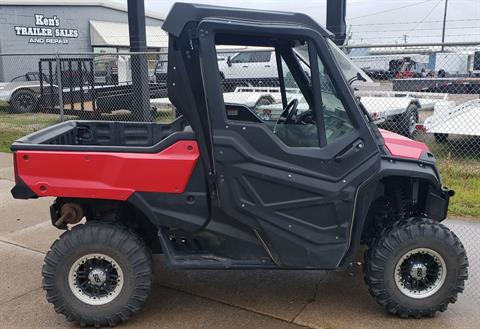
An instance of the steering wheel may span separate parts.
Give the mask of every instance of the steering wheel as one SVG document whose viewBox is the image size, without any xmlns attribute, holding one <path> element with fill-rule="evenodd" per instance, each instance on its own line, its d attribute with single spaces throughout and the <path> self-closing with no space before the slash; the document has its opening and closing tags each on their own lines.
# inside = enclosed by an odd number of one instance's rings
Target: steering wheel
<svg viewBox="0 0 480 329">
<path fill-rule="evenodd" d="M 278 119 L 276 123 L 276 125 L 281 124 L 286 124 L 292 121 L 292 118 L 296 115 L 297 111 L 298 103 L 298 99 L 294 98 L 289 102 L 284 110 Z"/>
</svg>

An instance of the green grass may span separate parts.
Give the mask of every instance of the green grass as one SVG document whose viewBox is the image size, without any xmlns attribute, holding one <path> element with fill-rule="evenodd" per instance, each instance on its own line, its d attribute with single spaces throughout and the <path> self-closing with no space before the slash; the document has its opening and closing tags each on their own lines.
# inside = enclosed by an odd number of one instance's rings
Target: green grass
<svg viewBox="0 0 480 329">
<path fill-rule="evenodd" d="M 1 111 L 2 107 L 0 104 L 0 152 L 10 152 L 10 145 L 17 139 L 30 133 L 37 131 L 46 127 L 60 122 L 59 116 L 54 114 L 12 114 L 5 111 Z M 3 109 L 5 109 L 4 105 Z"/>
<path fill-rule="evenodd" d="M 459 160 L 448 158 L 438 159 L 439 169 L 443 180 L 443 184 L 454 190 L 456 195 L 450 199 L 449 210 L 449 216 L 470 217 L 480 219 L 480 161 L 476 160 Z"/>
<path fill-rule="evenodd" d="M 2 129 L 1 131 L 0 129 L 0 152 L 10 152 L 10 146 L 14 140 L 15 140 L 25 135 L 21 132 L 17 131 L 6 131 Z"/>
</svg>

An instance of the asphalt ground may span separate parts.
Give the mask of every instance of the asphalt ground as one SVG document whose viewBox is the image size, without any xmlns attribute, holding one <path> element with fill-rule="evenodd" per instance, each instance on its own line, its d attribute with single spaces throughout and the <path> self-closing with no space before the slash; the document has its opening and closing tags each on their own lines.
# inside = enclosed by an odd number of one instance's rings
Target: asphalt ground
<svg viewBox="0 0 480 329">
<path fill-rule="evenodd" d="M 342 328 L 453 328 L 480 329 L 480 317 L 480 225 L 474 221 L 450 220 L 444 222 L 460 237 L 466 248 L 470 263 L 469 276 L 465 291 L 449 309 L 433 318 L 417 319 L 401 319 L 387 314 L 380 308 L 369 294 L 363 280 L 361 266 L 355 265 L 350 272 L 237 270 L 233 271 L 174 271 L 166 269 L 161 256 L 155 257 L 155 275 L 152 293 L 143 310 L 120 328 L 319 328 L 327 329 Z M 41 286 L 40 272 L 44 256 L 53 241 L 61 232 L 50 225 L 48 208 L 53 199 L 45 198 L 34 200 L 14 200 L 9 193 L 13 185 L 13 171 L 10 154 L 0 154 L 0 328 L 76 328 L 75 324 L 67 322 L 64 317 L 55 313 L 52 306 L 48 304 Z"/>
</svg>

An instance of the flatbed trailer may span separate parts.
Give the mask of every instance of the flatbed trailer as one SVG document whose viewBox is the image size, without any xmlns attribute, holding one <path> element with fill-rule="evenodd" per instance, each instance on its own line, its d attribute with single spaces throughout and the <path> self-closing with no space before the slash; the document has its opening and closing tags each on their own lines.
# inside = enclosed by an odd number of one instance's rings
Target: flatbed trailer
<svg viewBox="0 0 480 329">
<path fill-rule="evenodd" d="M 453 106 L 449 109 L 443 109 L 440 111 L 435 111 L 433 115 L 425 120 L 424 125 L 425 131 L 434 135 L 436 141 L 441 143 L 446 142 L 449 136 L 453 135 L 469 137 L 480 137 L 480 99 L 473 99 L 457 106 Z"/>
<path fill-rule="evenodd" d="M 433 78 L 426 77 L 424 78 L 393 79 L 392 78 L 393 88 L 394 91 L 405 91 L 428 92 L 438 93 L 461 94 L 480 94 L 480 77 L 455 77 Z"/>
<path fill-rule="evenodd" d="M 89 58 L 60 58 L 60 69 L 61 79 L 56 78 L 58 69 L 54 58 L 40 59 L 38 72 L 28 72 L 24 77 L 34 77 L 30 81 L 15 81 L 0 84 L 0 100 L 9 103 L 15 113 L 25 113 L 38 111 L 52 113 L 60 113 L 60 89 L 62 95 L 64 114 L 78 115 L 79 111 L 93 114 L 108 113 L 117 110 L 131 110 L 131 99 L 134 92 L 131 81 L 103 83 L 95 82 L 94 64 L 93 59 Z M 150 98 L 166 97 L 166 83 L 149 81 L 150 93 Z"/>
</svg>

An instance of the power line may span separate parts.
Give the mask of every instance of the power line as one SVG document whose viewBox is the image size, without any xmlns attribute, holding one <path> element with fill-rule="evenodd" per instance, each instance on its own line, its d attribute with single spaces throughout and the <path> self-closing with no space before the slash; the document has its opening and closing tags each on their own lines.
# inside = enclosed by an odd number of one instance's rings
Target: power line
<svg viewBox="0 0 480 329">
<path fill-rule="evenodd" d="M 389 25 L 387 26 L 394 25 L 407 25 L 416 24 L 420 22 L 418 21 L 404 21 L 400 22 L 396 22 L 376 23 L 372 23 L 352 24 L 348 24 L 354 27 L 357 26 L 382 26 Z M 473 19 L 457 19 L 447 20 L 447 22 L 479 22 L 480 24 L 480 18 L 476 19 L 477 18 Z M 443 22 L 443 20 L 432 20 L 428 21 L 424 21 L 423 24 L 430 23 L 436 23 Z"/>
<path fill-rule="evenodd" d="M 386 30 L 358 30 L 352 31 L 358 34 L 363 33 L 371 33 L 390 32 L 404 32 L 407 30 L 403 29 L 390 29 Z M 425 28 L 415 29 L 415 31 L 433 31 L 440 30 L 443 28 L 441 27 L 437 27 L 433 28 Z M 472 27 L 470 26 L 460 26 L 458 27 L 448 27 L 447 30 L 454 30 L 469 29 Z M 353 25 L 352 28 L 354 27 Z"/>
<path fill-rule="evenodd" d="M 360 18 L 373 16 L 389 12 L 396 11 L 400 9 L 408 8 L 416 6 L 429 2 L 433 1 L 435 0 L 427 0 L 421 2 L 403 6 L 385 10 L 376 12 L 370 14 L 354 17 L 349 19 L 351 20 Z"/>
<path fill-rule="evenodd" d="M 376 39 L 399 39 L 399 40 L 404 38 L 404 37 L 403 33 L 402 35 L 389 36 L 375 37 L 356 37 L 354 38 L 361 39 L 371 39 L 369 40 Z M 466 34 L 448 34 L 445 36 L 449 37 L 470 36 L 480 36 L 480 33 L 468 33 Z M 442 35 L 440 34 L 437 34 L 433 35 L 419 35 L 417 36 L 413 35 L 407 37 L 411 38 L 434 38 L 439 37 Z"/>
<path fill-rule="evenodd" d="M 433 12 L 443 0 L 439 0 L 424 17 L 422 20 L 411 29 L 406 33 L 413 31 L 414 30 L 424 22 Z"/>
</svg>

